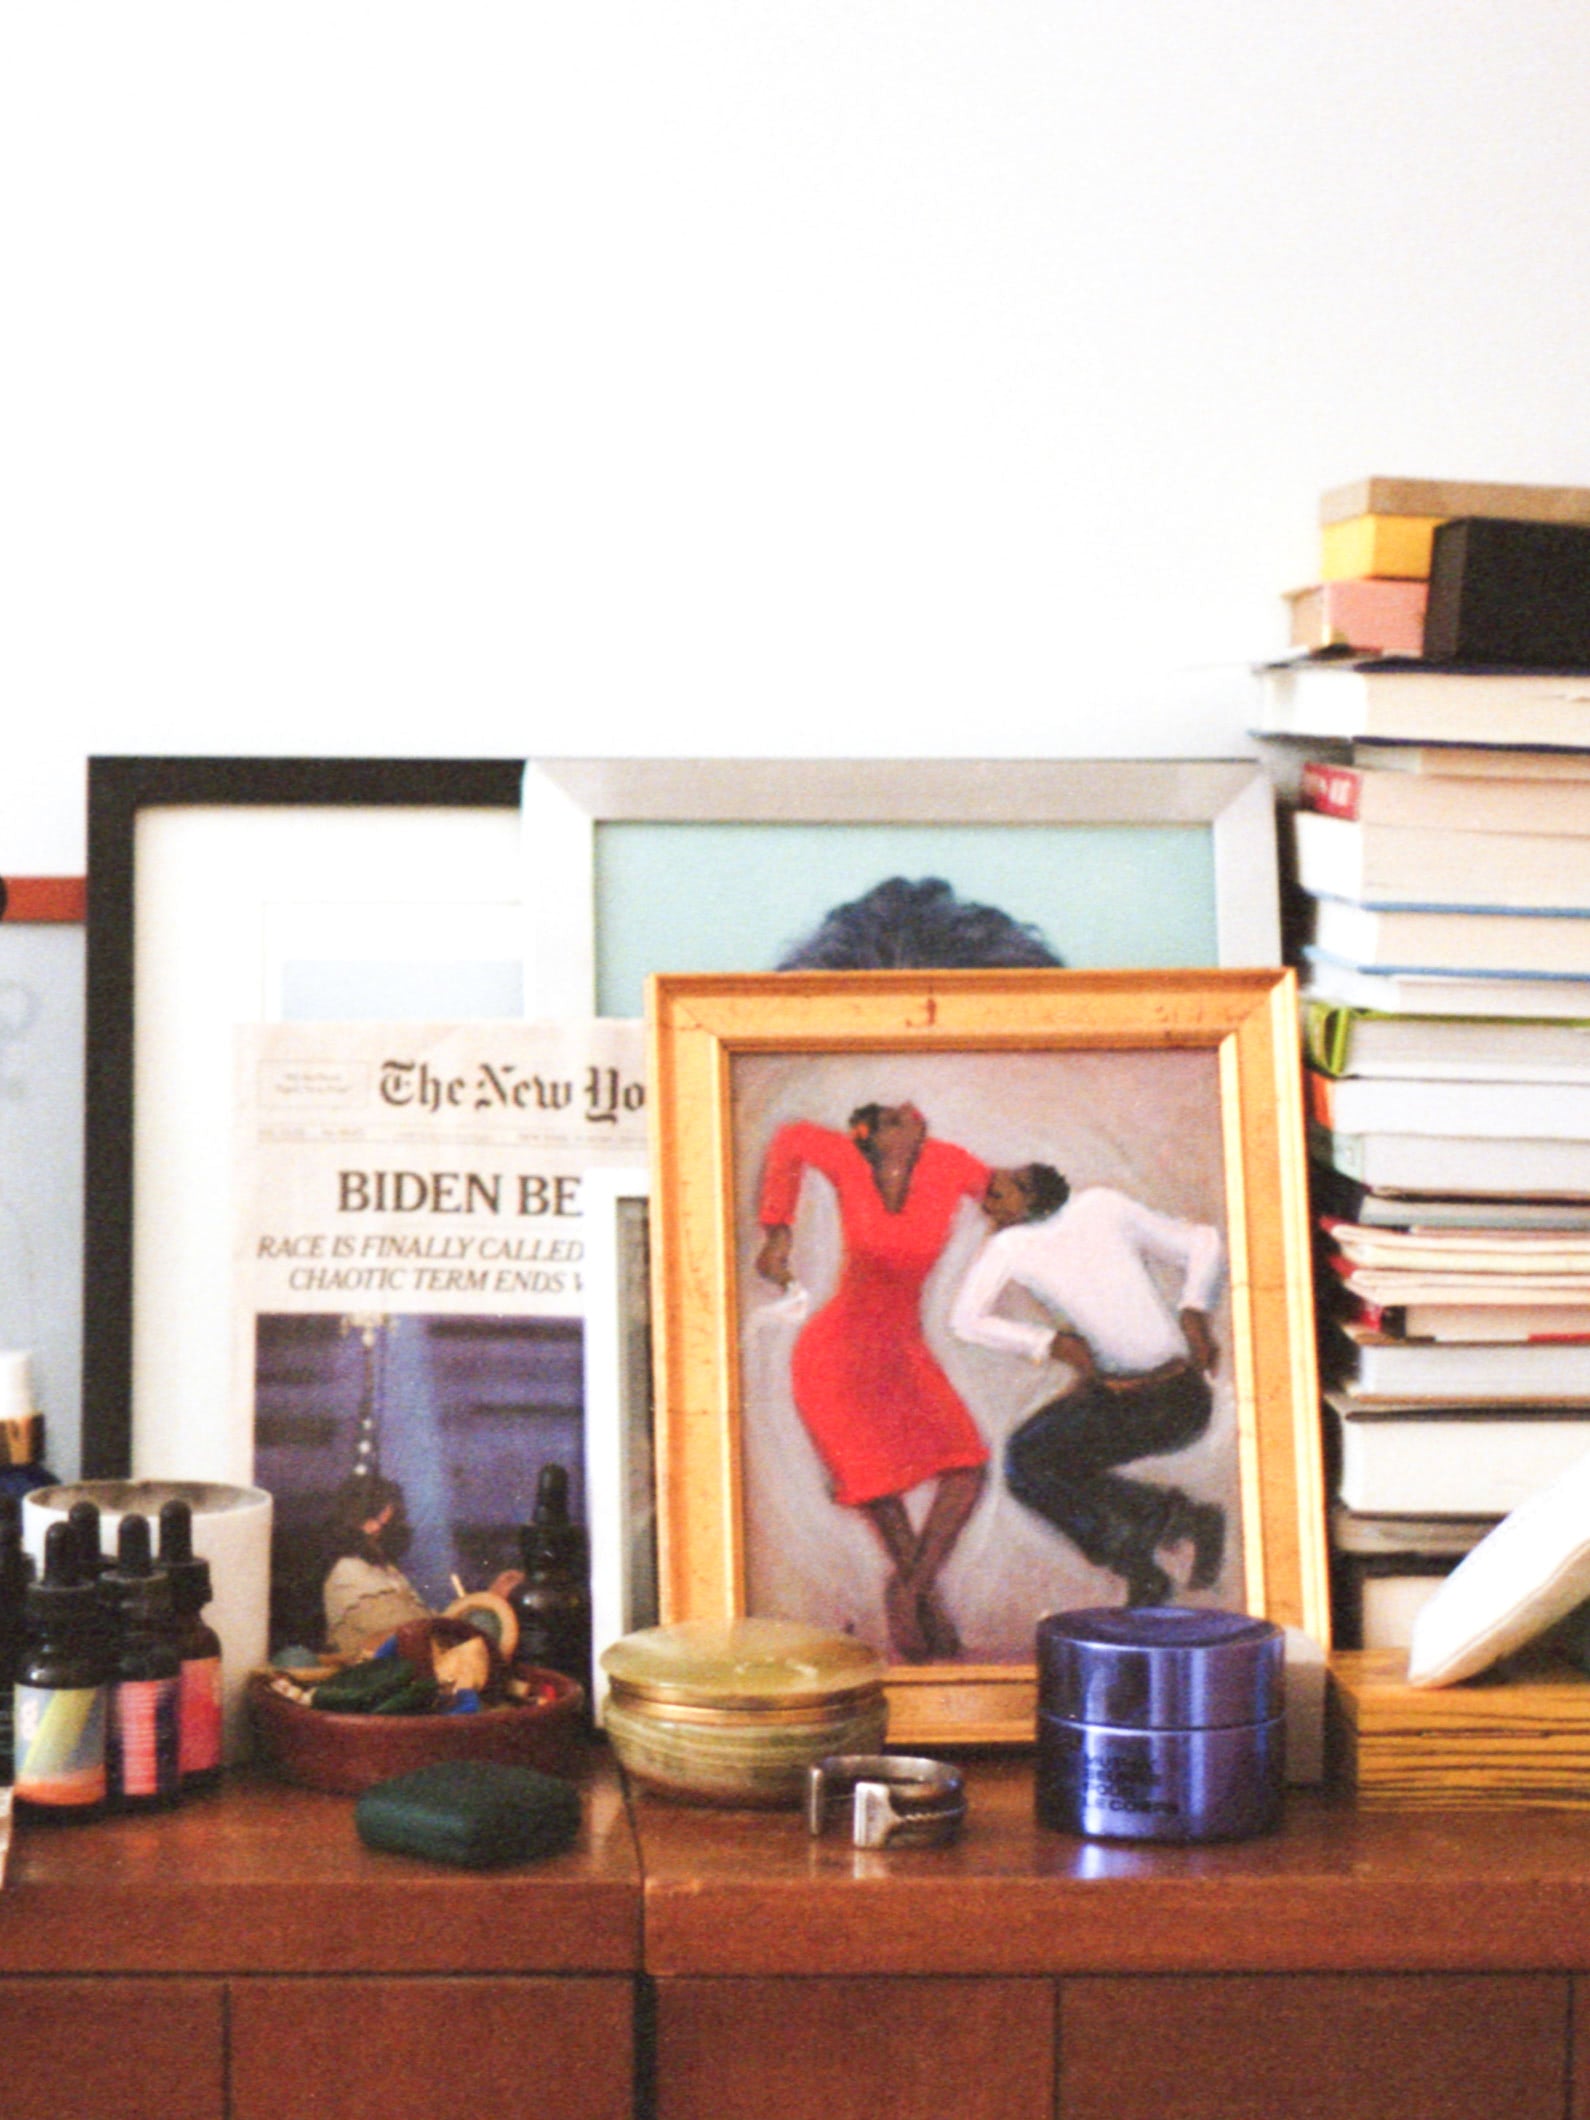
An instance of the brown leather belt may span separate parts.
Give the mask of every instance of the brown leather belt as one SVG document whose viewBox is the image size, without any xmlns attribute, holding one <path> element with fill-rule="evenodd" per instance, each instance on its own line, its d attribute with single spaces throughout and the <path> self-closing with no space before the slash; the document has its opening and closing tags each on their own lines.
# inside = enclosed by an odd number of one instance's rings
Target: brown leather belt
<svg viewBox="0 0 1590 2120">
<path fill-rule="evenodd" d="M 1106 1388 L 1117 1391 L 1135 1390 L 1145 1385 L 1172 1380 L 1180 1375 L 1192 1372 L 1194 1365 L 1189 1357 L 1172 1358 L 1151 1371 L 1124 1375 L 1105 1375 L 1095 1370 L 1095 1374 Z"/>
</svg>

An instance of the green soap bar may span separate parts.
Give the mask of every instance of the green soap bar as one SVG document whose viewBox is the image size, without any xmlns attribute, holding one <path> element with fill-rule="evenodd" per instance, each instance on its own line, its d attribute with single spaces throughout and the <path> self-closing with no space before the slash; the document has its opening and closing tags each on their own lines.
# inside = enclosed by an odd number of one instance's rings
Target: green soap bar
<svg viewBox="0 0 1590 2120">
<path fill-rule="evenodd" d="M 478 1868 L 524 1861 L 560 1851 L 574 1840 L 581 1822 L 581 1799 L 573 1785 L 529 1768 L 482 1762 L 438 1762 L 379 1784 L 361 1794 L 354 1805 L 358 1836 L 370 1847 Z"/>
<path fill-rule="evenodd" d="M 406 1662 L 395 1656 L 375 1658 L 350 1666 L 318 1684 L 313 1690 L 313 1706 L 331 1712 L 368 1712 L 379 1702 L 406 1690 L 414 1681 L 414 1674 Z"/>
</svg>

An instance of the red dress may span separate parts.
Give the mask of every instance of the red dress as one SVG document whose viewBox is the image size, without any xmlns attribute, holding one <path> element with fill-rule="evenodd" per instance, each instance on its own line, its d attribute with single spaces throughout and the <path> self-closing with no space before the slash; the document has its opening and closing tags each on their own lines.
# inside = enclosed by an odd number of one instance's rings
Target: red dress
<svg viewBox="0 0 1590 2120">
<path fill-rule="evenodd" d="M 836 1293 L 800 1332 L 792 1357 L 792 1386 L 796 1407 L 832 1480 L 835 1501 L 850 1506 L 901 1493 L 945 1471 L 983 1466 L 990 1455 L 971 1416 L 925 1343 L 920 1300 L 926 1279 L 941 1255 L 962 1198 L 981 1199 L 991 1173 L 978 1159 L 950 1143 L 923 1139 L 900 1212 L 887 1210 L 865 1156 L 849 1136 L 802 1121 L 782 1128 L 770 1144 L 758 1216 L 763 1227 L 793 1222 L 804 1168 L 823 1172 L 837 1191 L 845 1251 Z"/>
</svg>

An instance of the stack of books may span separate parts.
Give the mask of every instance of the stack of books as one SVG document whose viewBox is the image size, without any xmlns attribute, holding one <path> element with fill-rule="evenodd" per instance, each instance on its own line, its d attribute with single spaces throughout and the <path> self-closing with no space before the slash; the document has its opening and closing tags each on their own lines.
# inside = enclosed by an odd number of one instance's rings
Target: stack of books
<svg viewBox="0 0 1590 2120">
<path fill-rule="evenodd" d="M 1473 667 L 1423 661 L 1413 637 L 1341 622 L 1297 643 L 1309 651 L 1261 671 L 1258 731 L 1277 766 L 1308 1069 L 1306 1098 L 1319 1230 L 1318 1289 L 1327 1435 L 1336 1474 L 1333 1542 L 1339 1641 L 1368 1647 L 1405 1645 L 1420 1602 L 1490 1524 L 1590 1448 L 1590 670 Z M 1325 497 L 1321 582 L 1422 590 L 1436 525 L 1468 511 L 1522 520 L 1590 523 L 1590 491 L 1370 480 Z"/>
<path fill-rule="evenodd" d="M 1435 530 L 1443 521 L 1472 518 L 1590 526 L 1590 497 L 1584 489 L 1470 482 L 1369 478 L 1327 492 L 1321 499 L 1319 581 L 1288 593 L 1292 646 L 1311 651 L 1348 650 L 1379 655 L 1420 656 Z"/>
</svg>

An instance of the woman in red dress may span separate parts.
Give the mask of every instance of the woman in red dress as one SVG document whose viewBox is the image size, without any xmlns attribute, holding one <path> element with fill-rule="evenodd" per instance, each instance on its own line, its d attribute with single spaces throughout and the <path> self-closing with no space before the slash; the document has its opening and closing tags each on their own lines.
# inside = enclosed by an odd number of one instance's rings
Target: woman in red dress
<svg viewBox="0 0 1590 2120">
<path fill-rule="evenodd" d="M 984 1488 L 989 1452 L 971 1416 L 926 1344 L 921 1319 L 922 1288 L 944 1249 L 963 1198 L 980 1203 L 993 1173 L 972 1154 L 931 1137 L 916 1107 L 870 1104 L 851 1114 L 848 1135 L 801 1121 L 782 1128 L 770 1144 L 758 1213 L 765 1233 L 756 1270 L 782 1288 L 790 1284 L 791 1229 L 805 1169 L 815 1169 L 833 1183 L 845 1245 L 834 1295 L 800 1332 L 792 1357 L 792 1388 L 797 1410 L 828 1473 L 835 1501 L 864 1511 L 894 1567 L 884 1594 L 891 1641 L 902 1661 L 951 1658 L 960 1652 L 959 1637 L 937 1594 L 936 1581 Z M 937 1482 L 921 1531 L 914 1527 L 903 1496 L 928 1480 Z"/>
</svg>

